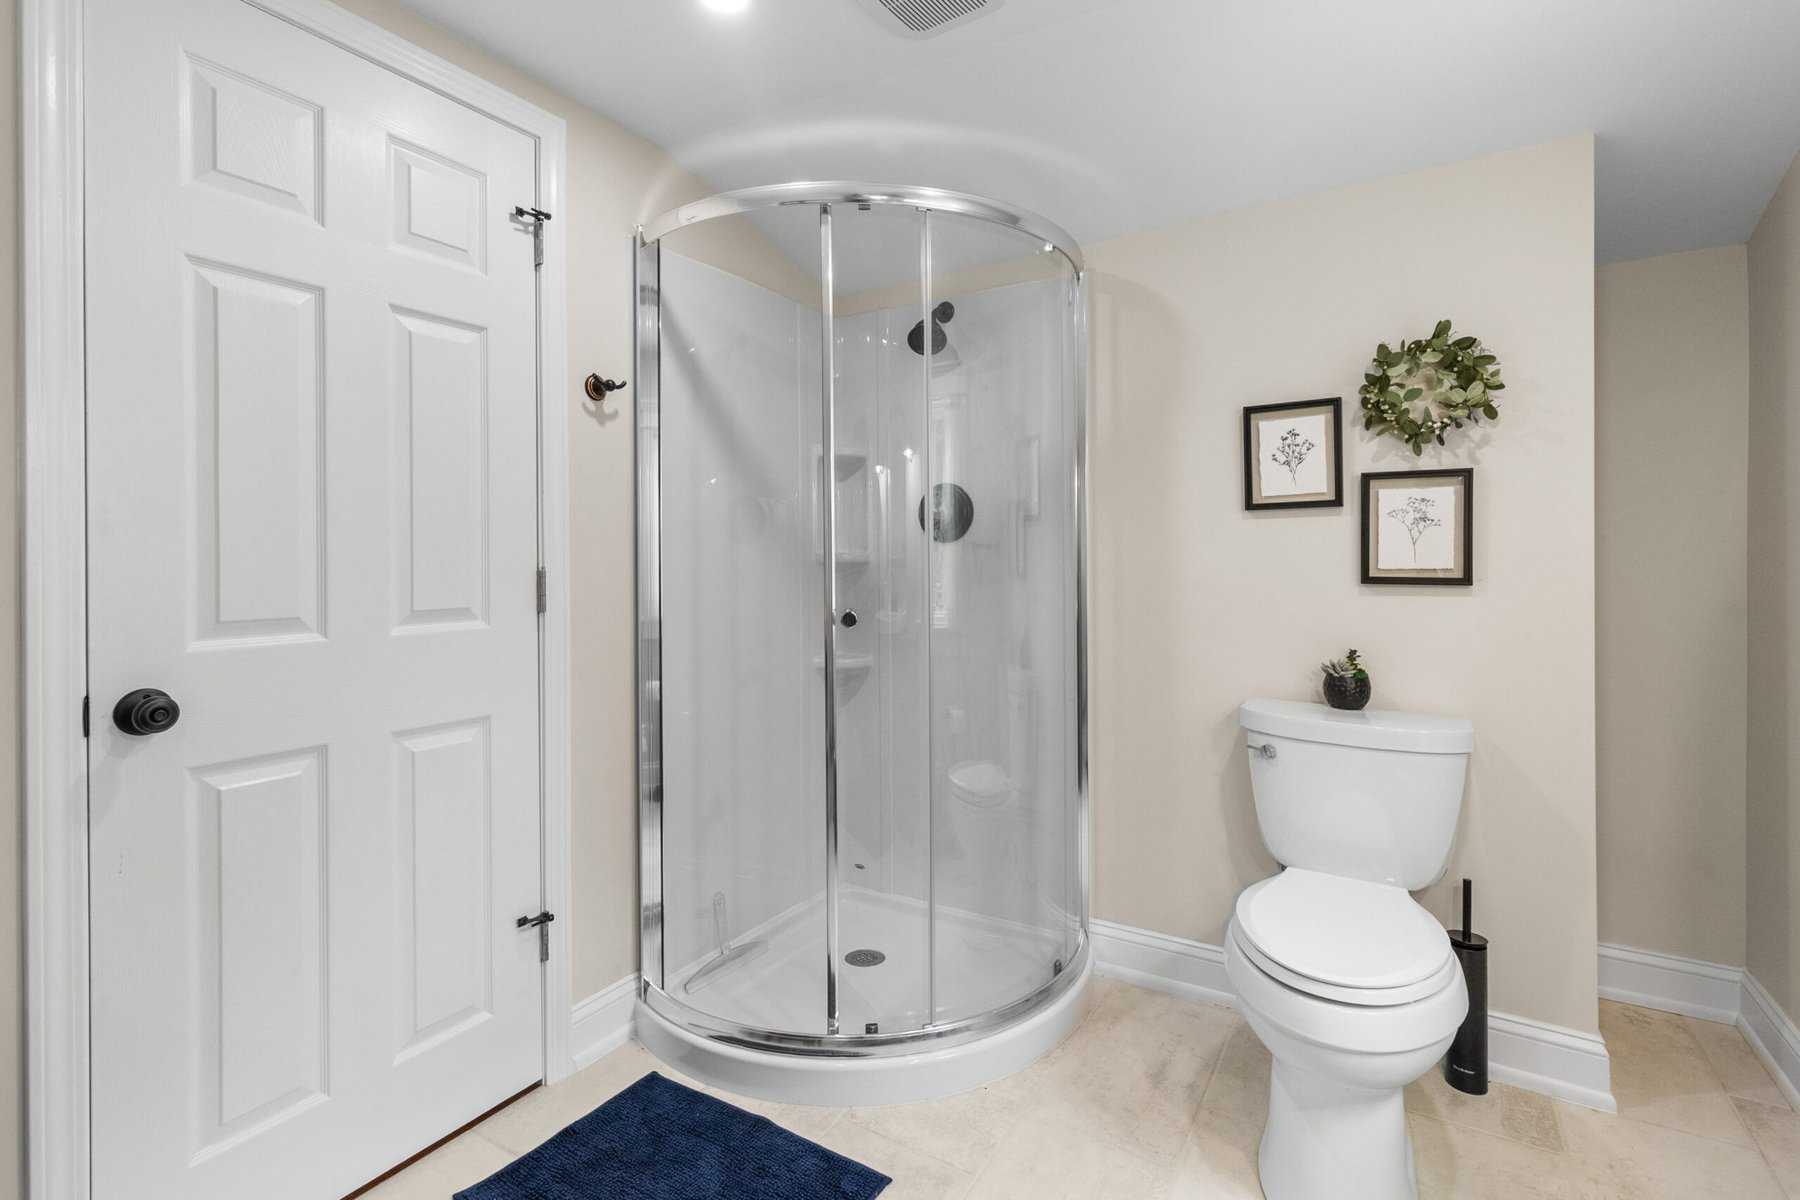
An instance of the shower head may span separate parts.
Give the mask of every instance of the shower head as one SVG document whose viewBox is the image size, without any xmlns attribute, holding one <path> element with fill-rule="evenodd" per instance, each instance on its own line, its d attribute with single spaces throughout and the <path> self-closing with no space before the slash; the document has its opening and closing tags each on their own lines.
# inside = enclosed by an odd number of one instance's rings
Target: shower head
<svg viewBox="0 0 1800 1200">
<path fill-rule="evenodd" d="M 932 347 L 931 352 L 934 357 L 948 346 L 948 338 L 942 327 L 955 317 L 955 308 L 951 302 L 945 301 L 938 304 L 932 311 Z M 907 340 L 909 348 L 916 354 L 924 356 L 924 320 L 920 319 L 909 332 Z"/>
</svg>

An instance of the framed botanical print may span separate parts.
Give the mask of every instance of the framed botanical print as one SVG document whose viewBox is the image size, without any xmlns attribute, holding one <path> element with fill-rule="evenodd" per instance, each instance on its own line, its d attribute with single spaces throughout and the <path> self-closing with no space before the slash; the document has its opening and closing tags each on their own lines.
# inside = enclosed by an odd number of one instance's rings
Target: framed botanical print
<svg viewBox="0 0 1800 1200">
<path fill-rule="evenodd" d="M 1342 506 L 1341 404 L 1339 397 L 1305 402 L 1255 406 L 1243 408 L 1244 470 L 1244 506 L 1246 510 Z"/>
<path fill-rule="evenodd" d="M 1361 475 L 1361 547 L 1362 583 L 1370 584 L 1472 585 L 1473 468 L 1435 470 L 1368 472 Z"/>
</svg>

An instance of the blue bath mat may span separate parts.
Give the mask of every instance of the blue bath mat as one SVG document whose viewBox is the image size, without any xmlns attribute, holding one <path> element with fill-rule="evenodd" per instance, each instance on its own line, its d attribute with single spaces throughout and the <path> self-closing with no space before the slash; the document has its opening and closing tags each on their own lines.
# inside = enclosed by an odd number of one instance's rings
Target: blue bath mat
<svg viewBox="0 0 1800 1200">
<path fill-rule="evenodd" d="M 653 1071 L 543 1144 L 480 1183 L 457 1193 L 453 1200 L 872 1200 L 891 1182 L 888 1177 L 781 1128 L 768 1120 L 669 1080 Z"/>
</svg>

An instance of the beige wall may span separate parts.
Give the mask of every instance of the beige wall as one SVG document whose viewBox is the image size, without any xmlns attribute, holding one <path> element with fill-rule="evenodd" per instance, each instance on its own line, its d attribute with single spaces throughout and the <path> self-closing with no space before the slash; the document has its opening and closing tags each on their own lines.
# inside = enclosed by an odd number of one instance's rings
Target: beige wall
<svg viewBox="0 0 1800 1200">
<path fill-rule="evenodd" d="M 1794 783 L 1800 778 L 1800 703 L 1795 703 L 1800 664 L 1793 633 L 1800 596 L 1800 556 L 1792 550 L 1800 528 L 1800 291 L 1800 163 L 1798 159 L 1765 211 L 1748 246 L 1750 327 L 1748 720 L 1749 734 L 1747 841 L 1748 969 L 1790 1015 L 1800 1011 L 1800 922 L 1794 919 L 1800 896 L 1800 820 Z"/>
<path fill-rule="evenodd" d="M 1739 245 L 1603 266 L 1597 279 L 1597 508 L 1599 940 L 1730 965 L 1743 965 L 1745 947 L 1745 674 L 1748 352 L 1746 251 Z"/>
<path fill-rule="evenodd" d="M 23 1178 L 23 1030 L 22 943 L 20 789 L 18 698 L 18 456 L 17 451 L 19 360 L 18 205 L 19 171 L 13 170 L 0 182 L 0 448 L 0 611 L 12 616 L 0 625 L 0 680 L 12 681 L 0 691 L 0 962 L 14 964 L 5 974 L 18 985 L 0 987 L 0 1196 Z M 0 140 L 7 148 L 8 162 L 18 163 L 18 0 L 0 0 Z"/>
<path fill-rule="evenodd" d="M 1317 697 L 1318 660 L 1354 645 L 1371 660 L 1377 706 L 1469 716 L 1478 731 L 1458 845 L 1446 879 L 1426 899 L 1444 917 L 1455 878 L 1476 879 L 1484 930 L 1494 938 L 1491 1000 L 1496 1009 L 1588 1031 L 1596 1029 L 1593 139 L 1581 137 L 1113 240 L 1090 249 L 1094 296 L 1092 793 L 1095 816 L 1096 916 L 1217 944 L 1238 890 L 1272 870 L 1256 831 L 1234 706 L 1250 696 Z M 1405 447 L 1361 433 L 1355 390 L 1377 341 L 1425 334 L 1445 315 L 1500 354 L 1509 385 L 1501 423 L 1424 455 L 1425 465 L 1474 465 L 1477 581 L 1473 589 L 1364 587 L 1358 581 L 1357 475 L 1364 469 L 1398 469 L 1413 460 Z M 1345 397 L 1345 509 L 1251 514 L 1241 510 L 1241 406 L 1335 395 Z"/>
</svg>

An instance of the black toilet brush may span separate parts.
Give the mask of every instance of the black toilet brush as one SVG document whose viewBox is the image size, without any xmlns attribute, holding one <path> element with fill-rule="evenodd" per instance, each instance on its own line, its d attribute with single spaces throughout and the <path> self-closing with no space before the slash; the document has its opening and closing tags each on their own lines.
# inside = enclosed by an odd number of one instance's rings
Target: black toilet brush
<svg viewBox="0 0 1800 1200">
<path fill-rule="evenodd" d="M 1449 1085 L 1467 1094 L 1484 1095 L 1488 1092 L 1487 939 L 1472 932 L 1472 882 L 1466 877 L 1462 882 L 1462 928 L 1448 931 L 1452 947 L 1461 965 L 1468 993 L 1468 1012 L 1444 1059 L 1444 1076 Z"/>
</svg>

